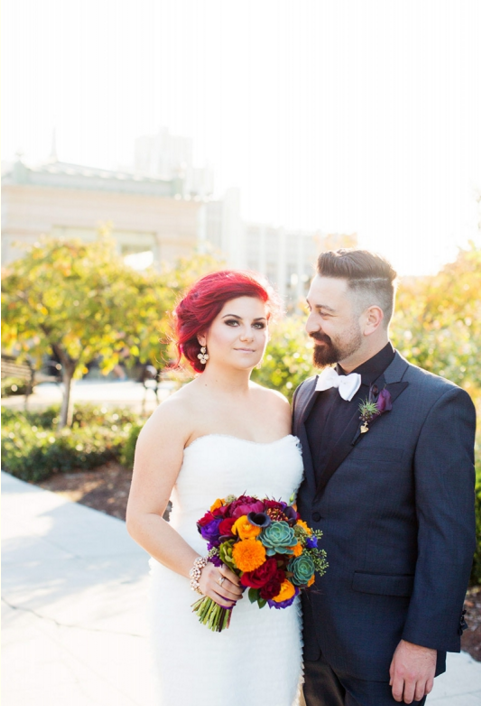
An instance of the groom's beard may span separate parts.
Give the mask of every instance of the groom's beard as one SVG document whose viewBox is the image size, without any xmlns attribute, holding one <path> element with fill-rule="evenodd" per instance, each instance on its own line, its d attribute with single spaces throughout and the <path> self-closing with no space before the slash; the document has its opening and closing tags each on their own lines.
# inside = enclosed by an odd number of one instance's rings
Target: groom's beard
<svg viewBox="0 0 481 706">
<path fill-rule="evenodd" d="M 323 333 L 317 332 L 309 335 L 315 340 L 322 342 L 324 345 L 315 345 L 313 353 L 313 362 L 315 366 L 320 368 L 337 363 L 347 358 L 358 350 L 362 343 L 362 334 L 357 326 L 353 326 L 350 330 L 346 332 L 345 340 L 334 342 L 330 337 Z"/>
</svg>

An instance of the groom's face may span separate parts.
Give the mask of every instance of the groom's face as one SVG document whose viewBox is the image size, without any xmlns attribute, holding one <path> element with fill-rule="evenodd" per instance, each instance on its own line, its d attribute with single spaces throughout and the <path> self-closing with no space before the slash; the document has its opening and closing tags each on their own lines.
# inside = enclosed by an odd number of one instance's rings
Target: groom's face
<svg viewBox="0 0 481 706">
<path fill-rule="evenodd" d="M 313 340 L 315 345 L 313 356 L 314 363 L 318 368 L 345 360 L 358 351 L 363 342 L 363 337 L 360 324 L 359 315 L 355 310 L 353 299 L 346 280 L 337 278 L 323 277 L 317 275 L 313 280 L 307 298 L 307 302 L 309 309 L 309 315 L 306 325 L 306 330 Z"/>
</svg>

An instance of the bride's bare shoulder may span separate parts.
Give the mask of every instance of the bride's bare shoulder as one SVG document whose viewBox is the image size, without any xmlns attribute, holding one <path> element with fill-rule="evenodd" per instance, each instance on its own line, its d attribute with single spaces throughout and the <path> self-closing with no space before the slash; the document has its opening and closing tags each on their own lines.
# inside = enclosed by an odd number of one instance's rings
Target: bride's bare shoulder
<svg viewBox="0 0 481 706">
<path fill-rule="evenodd" d="M 275 403 L 282 405 L 288 405 L 289 403 L 286 397 L 280 392 L 276 390 L 262 386 L 257 383 L 250 381 L 250 386 L 253 393 L 258 396 L 263 398 L 265 400 L 269 400 Z"/>
<path fill-rule="evenodd" d="M 256 383 L 251 382 L 251 387 L 254 398 L 261 404 L 263 405 L 264 409 L 269 409 L 278 414 L 288 416 L 290 419 L 290 405 L 288 400 L 281 392 L 261 386 Z"/>
<path fill-rule="evenodd" d="M 195 414 L 196 409 L 194 395 L 189 389 L 189 384 L 172 394 L 159 405 L 148 420 L 143 428 L 156 433 L 169 434 L 188 437 L 191 432 L 190 428 Z"/>
</svg>

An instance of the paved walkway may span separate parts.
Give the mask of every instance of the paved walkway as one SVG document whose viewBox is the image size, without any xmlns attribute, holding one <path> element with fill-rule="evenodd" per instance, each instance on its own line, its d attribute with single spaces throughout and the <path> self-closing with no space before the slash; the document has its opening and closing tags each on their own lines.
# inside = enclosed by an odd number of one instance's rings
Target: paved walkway
<svg viewBox="0 0 481 706">
<path fill-rule="evenodd" d="M 144 612 L 147 596 L 147 556 L 128 536 L 123 522 L 20 481 L 2 472 L 2 541 L 3 563 L 2 599 L 3 645 L 2 694 L 4 706 L 133 706 L 155 706 L 149 662 L 146 618 Z M 448 656 L 448 672 L 435 680 L 435 688 L 428 702 L 441 706 L 481 706 L 481 665 L 464 653 Z"/>
<path fill-rule="evenodd" d="M 71 392 L 74 403 L 82 403 L 103 404 L 110 407 L 115 406 L 128 406 L 138 413 L 151 413 L 158 404 L 150 382 L 146 383 L 149 387 L 146 391 L 141 384 L 131 380 L 122 381 L 81 379 L 73 384 Z M 35 387 L 28 401 L 29 411 L 38 410 L 54 404 L 60 404 L 63 396 L 63 385 L 54 383 L 41 383 Z M 2 406 L 23 410 L 25 406 L 25 397 L 21 395 L 4 398 L 1 401 Z M 167 398 L 176 387 L 174 382 L 166 380 L 161 382 L 158 393 L 159 403 Z"/>
</svg>

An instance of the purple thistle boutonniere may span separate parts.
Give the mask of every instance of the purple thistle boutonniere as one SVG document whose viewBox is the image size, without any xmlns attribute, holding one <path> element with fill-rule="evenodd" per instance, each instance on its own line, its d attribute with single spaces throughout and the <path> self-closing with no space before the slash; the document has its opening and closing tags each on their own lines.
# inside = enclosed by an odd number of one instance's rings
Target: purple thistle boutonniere
<svg viewBox="0 0 481 706">
<path fill-rule="evenodd" d="M 360 429 L 361 434 L 366 433 L 369 429 L 369 425 L 373 420 L 386 412 L 391 411 L 392 407 L 391 393 L 385 388 L 378 392 L 376 386 L 372 386 L 370 390 L 368 399 L 361 403 L 359 407 L 361 424 Z"/>
</svg>

